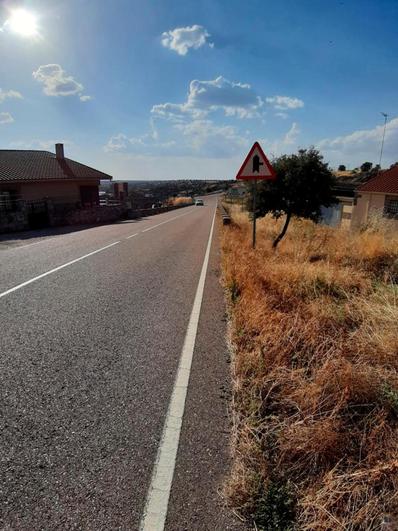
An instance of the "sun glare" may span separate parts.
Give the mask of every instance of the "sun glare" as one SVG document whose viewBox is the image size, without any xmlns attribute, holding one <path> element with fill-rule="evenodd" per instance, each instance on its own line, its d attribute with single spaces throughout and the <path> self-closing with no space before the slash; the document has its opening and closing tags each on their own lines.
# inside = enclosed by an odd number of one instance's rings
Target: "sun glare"
<svg viewBox="0 0 398 531">
<path fill-rule="evenodd" d="M 7 24 L 12 31 L 21 35 L 25 37 L 29 37 L 37 35 L 38 31 L 37 22 L 36 17 L 31 13 L 23 9 L 19 9 L 14 11 L 13 11 L 10 17 L 7 22 Z"/>
</svg>

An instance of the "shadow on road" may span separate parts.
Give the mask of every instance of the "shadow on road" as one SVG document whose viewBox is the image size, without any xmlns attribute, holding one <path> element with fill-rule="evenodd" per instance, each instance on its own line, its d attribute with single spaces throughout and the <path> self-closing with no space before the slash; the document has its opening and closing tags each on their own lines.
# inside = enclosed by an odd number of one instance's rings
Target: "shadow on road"
<svg viewBox="0 0 398 531">
<path fill-rule="evenodd" d="M 30 240 L 43 238 L 53 236 L 63 235 L 106 225 L 122 224 L 133 224 L 143 218 L 136 218 L 138 219 L 116 221 L 111 223 L 78 225 L 57 227 L 51 227 L 40 229 L 34 229 L 23 231 L 1 234 L 0 235 L 0 244 L 9 244 L 13 242 L 27 242 Z"/>
</svg>

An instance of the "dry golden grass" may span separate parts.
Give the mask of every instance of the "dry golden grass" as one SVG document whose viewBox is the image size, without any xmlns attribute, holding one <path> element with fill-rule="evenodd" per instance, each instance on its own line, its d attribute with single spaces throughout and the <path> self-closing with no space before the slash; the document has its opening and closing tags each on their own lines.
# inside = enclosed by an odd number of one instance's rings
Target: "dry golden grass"
<svg viewBox="0 0 398 531">
<path fill-rule="evenodd" d="M 229 297 L 231 346 L 233 354 L 235 436 L 234 441 L 234 465 L 225 491 L 231 505 L 245 516 L 255 521 L 258 529 L 343 530 L 398 529 L 398 236 L 385 224 L 377 222 L 358 234 L 334 229 L 295 219 L 276 252 L 271 249 L 272 238 L 279 232 L 281 223 L 269 218 L 258 220 L 258 249 L 251 250 L 251 227 L 246 214 L 232 206 L 233 224 L 224 228 L 222 238 L 224 284 Z"/>
<path fill-rule="evenodd" d="M 193 203 L 193 199 L 190 197 L 175 197 L 177 198 L 172 198 L 169 200 L 169 204 L 173 206 L 175 206 L 188 205 Z"/>
</svg>

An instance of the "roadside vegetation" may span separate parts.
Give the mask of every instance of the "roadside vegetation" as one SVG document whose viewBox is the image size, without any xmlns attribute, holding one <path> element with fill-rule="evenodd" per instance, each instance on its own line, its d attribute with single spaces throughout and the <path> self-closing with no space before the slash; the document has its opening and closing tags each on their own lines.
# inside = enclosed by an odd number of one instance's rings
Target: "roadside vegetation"
<svg viewBox="0 0 398 531">
<path fill-rule="evenodd" d="M 192 197 L 172 197 L 174 198 L 170 198 L 168 201 L 171 206 L 177 206 L 188 205 L 193 204 L 193 200 Z"/>
<path fill-rule="evenodd" d="M 228 299 L 231 347 L 233 355 L 234 464 L 225 488 L 226 497 L 234 509 L 262 530 L 343 530 L 398 529 L 398 236 L 392 232 L 387 220 L 375 219 L 358 234 L 331 228 L 293 217 L 287 234 L 275 251 L 271 245 L 283 227 L 284 219 L 275 220 L 270 215 L 258 220 L 257 250 L 251 249 L 251 226 L 246 212 L 231 206 L 232 224 L 224 227 L 222 237 L 223 261 L 223 279 Z"/>
<path fill-rule="evenodd" d="M 333 187 L 335 183 L 335 179 L 327 163 L 324 162 L 322 154 L 312 147 L 308 149 L 300 149 L 297 154 L 283 155 L 273 161 L 273 166 L 276 176 L 275 180 L 261 181 L 258 184 L 256 210 L 258 216 L 270 214 L 276 219 L 285 216 L 285 221 L 280 232 L 272 242 L 275 249 L 285 235 L 291 219 L 295 216 L 316 221 L 320 218 L 322 207 L 328 207 L 337 202 L 333 192 Z M 248 210 L 252 210 L 252 202 L 251 187 L 248 187 Z"/>
</svg>

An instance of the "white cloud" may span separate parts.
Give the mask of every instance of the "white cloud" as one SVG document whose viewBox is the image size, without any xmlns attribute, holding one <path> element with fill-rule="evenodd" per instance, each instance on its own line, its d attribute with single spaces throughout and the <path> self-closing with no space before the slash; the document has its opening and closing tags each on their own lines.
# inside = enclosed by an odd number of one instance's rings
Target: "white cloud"
<svg viewBox="0 0 398 531">
<path fill-rule="evenodd" d="M 297 122 L 293 122 L 291 126 L 288 131 L 284 134 L 282 138 L 271 141 L 267 139 L 261 140 L 261 144 L 264 144 L 265 152 L 268 153 L 271 158 L 285 154 L 293 153 L 297 150 L 298 146 L 297 142 L 301 131 Z"/>
<path fill-rule="evenodd" d="M 304 103 L 301 99 L 284 96 L 277 95 L 275 96 L 266 98 L 266 102 L 273 106 L 275 109 L 282 110 L 288 110 L 300 108 L 304 107 Z"/>
<path fill-rule="evenodd" d="M 279 113 L 275 113 L 275 116 L 279 117 L 283 119 L 287 119 L 289 115 L 285 112 L 277 112 Z"/>
<path fill-rule="evenodd" d="M 1 112 L 0 115 L 0 124 L 8 124 L 14 122 L 14 118 L 12 116 L 9 112 Z"/>
<path fill-rule="evenodd" d="M 47 65 L 41 65 L 38 70 L 33 72 L 34 79 L 43 84 L 44 93 L 49 96 L 70 96 L 79 95 L 81 101 L 88 101 L 92 96 L 86 96 L 82 94 L 84 89 L 83 85 L 75 80 L 72 76 L 67 75 L 61 66 L 57 64 L 49 64 Z"/>
<path fill-rule="evenodd" d="M 249 84 L 245 84 L 238 82 L 232 82 L 220 76 L 213 80 L 205 81 L 194 80 L 190 83 L 188 96 L 186 101 L 180 104 L 170 103 L 166 103 L 153 106 L 151 112 L 155 115 L 173 120 L 179 122 L 184 121 L 184 114 L 196 118 L 202 118 L 210 112 L 222 110 L 226 116 L 236 116 L 240 118 L 251 118 L 259 115 L 259 110 L 263 104 L 262 100 L 253 90 Z"/>
<path fill-rule="evenodd" d="M 177 124 L 173 127 L 181 133 L 185 140 L 187 147 L 195 154 L 200 154 L 217 158 L 235 155 L 236 151 L 248 146 L 248 139 L 240 135 L 234 127 L 225 125 L 217 125 L 209 120 L 194 120 L 187 124 Z"/>
<path fill-rule="evenodd" d="M 103 148 L 106 153 L 117 152 L 137 152 L 137 148 L 139 152 L 153 152 L 157 150 L 166 150 L 176 145 L 176 143 L 173 139 L 166 142 L 157 142 L 157 136 L 153 133 L 143 135 L 140 137 L 129 137 L 122 133 L 117 134 L 111 137 Z"/>
<path fill-rule="evenodd" d="M 152 107 L 151 112 L 154 116 L 167 119 L 176 122 L 184 122 L 186 118 L 183 114 L 189 112 L 184 103 L 183 104 L 163 103 L 165 104 L 157 104 Z"/>
<path fill-rule="evenodd" d="M 109 152 L 120 151 L 124 151 L 128 146 L 129 142 L 129 138 L 125 135 L 121 133 L 118 134 L 113 136 L 112 136 L 104 147 L 104 151 Z"/>
<path fill-rule="evenodd" d="M 84 102 L 89 101 L 93 99 L 92 96 L 88 95 L 81 95 L 80 98 L 81 101 Z"/>
<path fill-rule="evenodd" d="M 316 145 L 320 150 L 324 152 L 326 157 L 336 164 L 343 163 L 357 165 L 367 160 L 378 163 L 383 132 L 384 125 L 379 125 L 371 129 L 358 130 L 346 135 L 322 140 Z M 393 162 L 398 159 L 398 152 L 397 148 L 398 142 L 398 117 L 387 122 L 386 128 L 383 161 L 385 165 Z"/>
<path fill-rule="evenodd" d="M 17 91 L 12 90 L 4 91 L 3 91 L 0 87 L 0 103 L 4 102 L 7 99 L 21 99 L 24 97 Z"/>
<path fill-rule="evenodd" d="M 104 152 L 120 152 L 158 155 L 189 156 L 204 156 L 218 158 L 226 156 L 232 156 L 238 151 L 249 146 L 246 136 L 241 136 L 233 126 L 225 125 L 216 125 L 211 120 L 195 119 L 186 123 L 174 123 L 172 128 L 167 131 L 167 141 L 159 141 L 159 133 L 153 129 L 148 133 L 138 137 L 129 137 L 122 133 L 112 136 L 104 147 Z"/>
<path fill-rule="evenodd" d="M 207 44 L 211 47 L 215 45 L 206 40 L 211 36 L 204 27 L 199 25 L 194 25 L 175 29 L 163 33 L 161 42 L 163 46 L 170 49 L 183 56 L 187 54 L 190 48 L 197 49 Z"/>
<path fill-rule="evenodd" d="M 23 149 L 34 149 L 50 151 L 55 152 L 55 143 L 63 143 L 65 147 L 68 146 L 74 146 L 73 141 L 65 140 L 61 139 L 47 140 L 39 140 L 37 139 L 29 141 L 14 141 L 9 143 L 10 148 Z"/>
<path fill-rule="evenodd" d="M 291 127 L 289 131 L 286 134 L 282 142 L 283 144 L 287 146 L 296 144 L 297 140 L 298 137 L 301 131 L 297 123 L 295 122 L 294 122 Z"/>
</svg>

